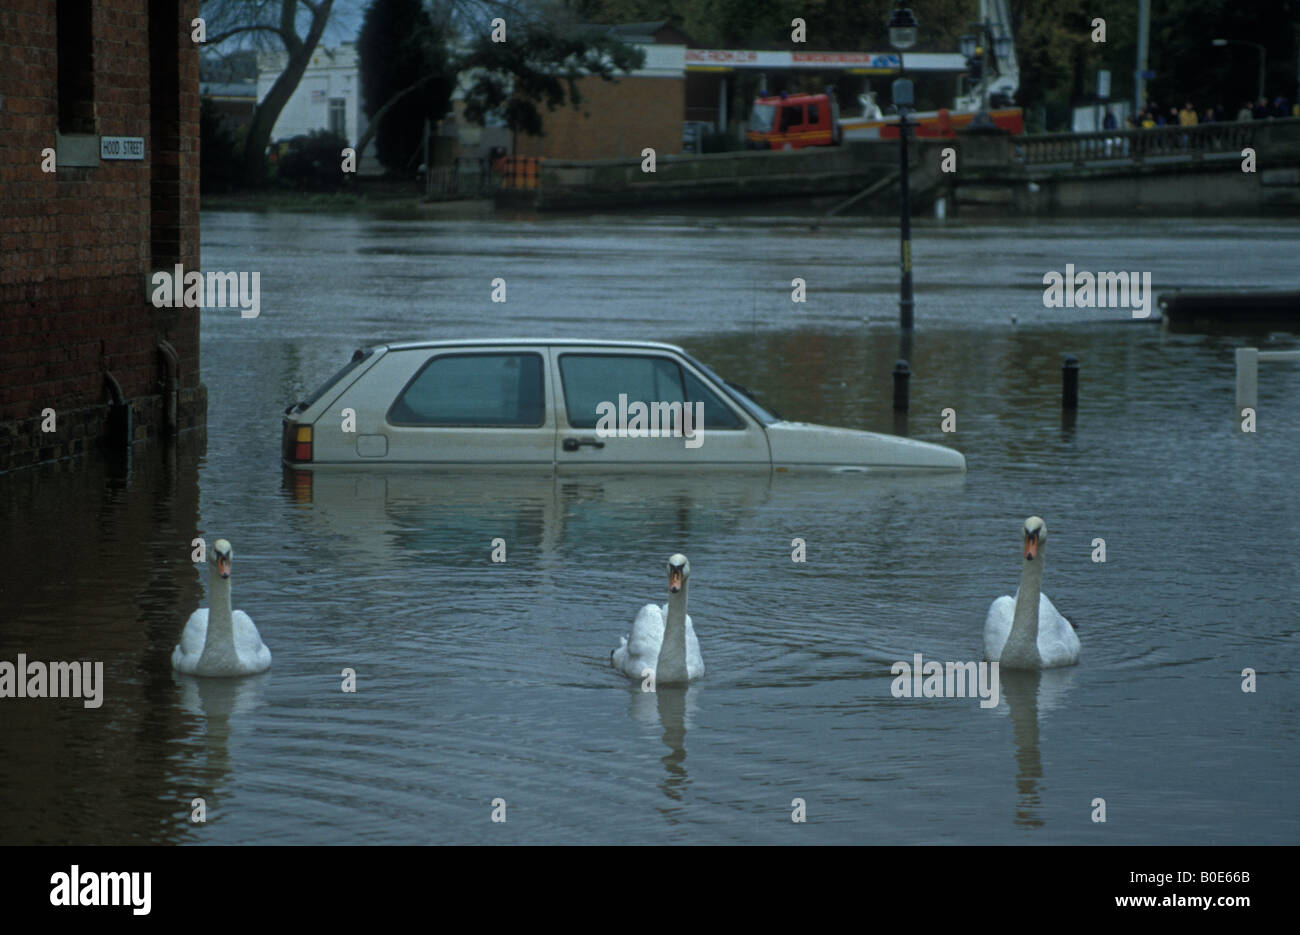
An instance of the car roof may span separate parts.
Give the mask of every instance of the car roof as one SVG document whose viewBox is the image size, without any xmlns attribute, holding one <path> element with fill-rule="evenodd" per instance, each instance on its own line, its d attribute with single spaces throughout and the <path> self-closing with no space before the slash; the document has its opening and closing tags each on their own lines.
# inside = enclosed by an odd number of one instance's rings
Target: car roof
<svg viewBox="0 0 1300 935">
<path fill-rule="evenodd" d="M 576 338 L 490 338 L 488 339 L 457 339 L 393 342 L 377 345 L 392 350 L 405 350 L 448 347 L 501 346 L 534 345 L 538 346 L 561 345 L 572 346 L 633 348 L 667 350 L 684 354 L 683 349 L 678 346 L 661 342 L 617 340 L 603 340 Z"/>
</svg>

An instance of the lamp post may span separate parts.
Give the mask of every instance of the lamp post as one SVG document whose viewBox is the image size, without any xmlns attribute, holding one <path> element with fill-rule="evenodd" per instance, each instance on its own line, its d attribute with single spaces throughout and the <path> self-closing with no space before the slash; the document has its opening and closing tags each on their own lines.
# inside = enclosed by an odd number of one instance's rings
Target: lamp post
<svg viewBox="0 0 1300 935">
<path fill-rule="evenodd" d="M 1266 48 L 1261 44 L 1243 40 L 1236 40 L 1220 38 L 1216 38 L 1212 40 L 1212 46 L 1221 47 L 1233 44 L 1250 46 L 1255 48 L 1259 54 L 1258 92 L 1256 100 L 1266 99 Z"/>
<path fill-rule="evenodd" d="M 912 82 L 903 76 L 903 52 L 913 46 L 916 41 L 918 22 L 910 9 L 900 6 L 903 0 L 899 0 L 891 14 L 888 26 L 891 46 L 900 52 L 899 78 L 893 83 L 893 99 L 899 114 L 900 162 L 900 327 L 905 333 L 912 330 L 914 309 L 911 258 L 909 164 L 907 137 L 908 129 L 907 114 L 914 102 Z"/>
</svg>

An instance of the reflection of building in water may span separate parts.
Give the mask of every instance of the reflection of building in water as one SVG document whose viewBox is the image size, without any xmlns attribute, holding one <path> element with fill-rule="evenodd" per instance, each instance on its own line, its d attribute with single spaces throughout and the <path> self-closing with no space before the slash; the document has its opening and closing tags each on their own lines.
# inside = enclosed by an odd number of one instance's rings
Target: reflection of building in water
<svg viewBox="0 0 1300 935">
<path fill-rule="evenodd" d="M 96 710 L 83 709 L 81 700 L 1 701 L 5 752 L 0 758 L 0 784 L 7 806 L 0 810 L 0 842 L 103 844 L 145 840 L 173 844 L 186 834 L 179 817 L 193 794 L 191 773 L 184 786 L 177 783 L 172 740 L 189 730 L 170 671 L 170 655 L 188 617 L 204 601 L 200 569 L 191 562 L 191 542 L 198 534 L 199 494 L 198 473 L 204 434 L 195 431 L 160 457 L 87 458 L 83 466 L 55 465 L 14 472 L 0 479 L 0 508 L 6 533 L 0 536 L 0 563 L 7 586 L 0 585 L 4 642 L 24 648 L 30 659 L 104 659 L 103 704 Z"/>
</svg>

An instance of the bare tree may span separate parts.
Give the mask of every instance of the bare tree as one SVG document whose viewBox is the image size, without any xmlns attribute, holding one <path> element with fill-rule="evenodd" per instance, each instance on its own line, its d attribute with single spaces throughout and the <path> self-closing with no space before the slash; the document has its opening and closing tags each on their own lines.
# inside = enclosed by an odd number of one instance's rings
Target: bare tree
<svg viewBox="0 0 1300 935">
<path fill-rule="evenodd" d="M 265 153 L 278 118 L 297 87 L 329 21 L 334 0 L 214 0 L 204 5 L 205 18 L 211 18 L 217 31 L 208 36 L 206 44 L 211 47 L 239 36 L 267 40 L 256 44 L 262 47 L 280 45 L 288 55 L 288 62 L 268 93 L 256 106 L 246 134 L 241 175 L 245 184 L 258 185 L 265 179 Z"/>
</svg>

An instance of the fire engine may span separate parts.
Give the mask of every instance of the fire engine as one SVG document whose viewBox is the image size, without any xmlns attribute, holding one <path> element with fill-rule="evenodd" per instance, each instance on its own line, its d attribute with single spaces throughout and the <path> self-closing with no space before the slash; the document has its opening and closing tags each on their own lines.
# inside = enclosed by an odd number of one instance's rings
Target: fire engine
<svg viewBox="0 0 1300 935">
<path fill-rule="evenodd" d="M 746 135 L 748 149 L 795 149 L 811 146 L 839 145 L 841 134 L 838 106 L 833 96 L 827 94 L 798 95 L 759 97 L 754 102 Z"/>
<path fill-rule="evenodd" d="M 872 91 L 858 98 L 864 110 L 860 116 L 841 118 L 833 94 L 806 94 L 757 97 L 746 134 L 747 147 L 754 149 L 795 149 L 810 146 L 838 145 L 842 141 L 898 138 L 900 118 L 883 114 Z M 950 138 L 969 127 L 984 108 L 995 126 L 1006 133 L 1022 134 L 1024 130 L 1023 110 L 1011 105 L 1019 86 L 1019 71 L 1014 46 L 999 51 L 990 68 L 987 54 L 968 62 L 971 81 L 966 94 L 957 98 L 952 109 L 908 113 L 909 135 L 922 138 Z M 1008 0 L 980 0 L 981 25 L 991 32 L 1011 36 Z"/>
</svg>

